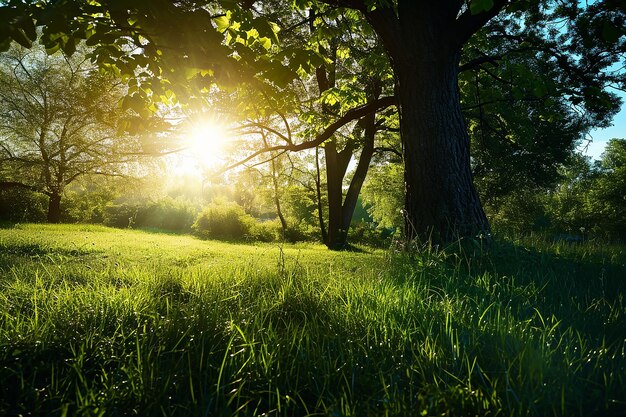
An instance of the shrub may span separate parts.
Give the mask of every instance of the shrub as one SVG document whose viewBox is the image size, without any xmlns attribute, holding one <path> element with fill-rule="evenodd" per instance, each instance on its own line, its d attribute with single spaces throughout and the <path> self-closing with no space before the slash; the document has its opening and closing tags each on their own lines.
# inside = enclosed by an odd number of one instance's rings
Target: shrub
<svg viewBox="0 0 626 417">
<path fill-rule="evenodd" d="M 137 227 L 151 227 L 171 231 L 188 232 L 190 231 L 198 212 L 198 208 L 190 201 L 185 199 L 174 199 L 170 197 L 166 197 L 150 204 L 146 207 L 138 212 L 135 220 Z"/>
<path fill-rule="evenodd" d="M 47 207 L 48 203 L 48 197 L 43 194 L 20 188 L 12 188 L 10 189 L 0 190 L 0 220 L 12 222 L 42 222 L 46 220 Z"/>
<path fill-rule="evenodd" d="M 122 204 L 113 204 L 109 205 L 105 208 L 104 219 L 104 224 L 108 226 L 122 228 L 133 227 L 140 205 L 124 203 Z"/>
<path fill-rule="evenodd" d="M 104 223 L 105 215 L 105 211 L 108 205 L 115 199 L 114 192 L 105 187 L 90 190 L 86 188 L 76 188 L 69 190 L 66 189 L 62 201 L 62 222 L 67 223 Z"/>
<path fill-rule="evenodd" d="M 255 225 L 255 221 L 253 217 L 246 213 L 242 207 L 233 202 L 215 202 L 208 205 L 198 216 L 192 227 L 198 236 L 205 238 L 232 239 L 242 239 L 246 237 L 250 237 Z"/>
<path fill-rule="evenodd" d="M 166 197 L 159 200 L 145 204 L 130 204 L 126 203 L 115 205 L 111 205 L 106 208 L 104 218 L 104 223 L 109 226 L 124 228 L 128 227 L 145 228 L 153 228 L 171 231 L 182 232 L 190 232 L 198 211 L 194 203 L 185 199 L 174 199 L 170 197 Z"/>
<path fill-rule="evenodd" d="M 275 219 L 271 220 L 261 221 L 256 220 L 250 232 L 250 237 L 254 240 L 264 242 L 273 242 L 282 241 L 282 237 L 283 233 L 281 224 L 279 219 Z"/>
<path fill-rule="evenodd" d="M 393 238 L 396 233 L 396 229 L 392 228 L 386 228 L 374 227 L 374 224 L 362 221 L 352 224 L 348 232 L 348 242 L 352 244 L 357 244 L 366 245 L 371 247 L 384 248 L 388 248 L 391 244 Z"/>
</svg>

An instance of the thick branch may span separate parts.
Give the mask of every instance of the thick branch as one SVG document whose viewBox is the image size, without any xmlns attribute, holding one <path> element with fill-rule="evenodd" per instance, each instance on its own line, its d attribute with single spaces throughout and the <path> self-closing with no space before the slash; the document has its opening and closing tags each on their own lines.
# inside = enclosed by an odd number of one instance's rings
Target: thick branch
<svg viewBox="0 0 626 417">
<path fill-rule="evenodd" d="M 358 10 L 364 12 L 366 9 L 365 0 L 321 0 L 321 2 L 327 4 L 331 6 L 339 7 L 343 7 Z"/>
<path fill-rule="evenodd" d="M 479 67 L 484 63 L 488 63 L 494 66 L 498 66 L 498 61 L 502 59 L 502 56 L 488 56 L 486 55 L 481 57 L 474 59 L 464 64 L 459 66 L 459 72 L 467 71 Z"/>
<path fill-rule="evenodd" d="M 350 110 L 343 116 L 330 125 L 322 132 L 315 137 L 315 139 L 296 144 L 277 145 L 269 147 L 265 147 L 253 153 L 242 160 L 223 168 L 220 172 L 220 174 L 236 167 L 244 164 L 257 156 L 267 152 L 280 151 L 298 151 L 315 148 L 323 143 L 330 138 L 339 129 L 352 121 L 362 118 L 366 115 L 380 110 L 396 104 L 396 99 L 393 95 L 388 97 L 384 97 L 361 106 Z"/>
<path fill-rule="evenodd" d="M 27 189 L 33 191 L 40 191 L 36 187 L 26 184 L 18 182 L 12 181 L 0 181 L 0 190 L 5 190 L 15 188 L 20 188 Z"/>
<path fill-rule="evenodd" d="M 287 143 L 292 144 L 291 137 L 290 138 L 291 133 L 289 131 L 288 134 L 290 136 L 286 136 L 275 129 L 259 122 L 250 122 L 250 123 L 238 127 L 232 130 L 240 131 L 244 131 L 249 128 L 254 127 L 262 129 L 267 131 L 275 135 L 280 138 Z M 288 124 L 285 125 L 288 127 Z"/>
<path fill-rule="evenodd" d="M 467 9 L 456 21 L 456 41 L 459 46 L 464 45 L 472 35 L 482 28 L 486 23 L 501 12 L 507 4 L 514 0 L 493 0 L 493 6 L 488 10 L 473 15 L 469 7 Z"/>
</svg>

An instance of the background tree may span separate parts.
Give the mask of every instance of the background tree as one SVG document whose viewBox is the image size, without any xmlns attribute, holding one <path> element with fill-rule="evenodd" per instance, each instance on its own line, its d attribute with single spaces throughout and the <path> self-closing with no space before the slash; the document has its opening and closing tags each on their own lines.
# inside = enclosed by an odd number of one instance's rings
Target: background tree
<svg viewBox="0 0 626 417">
<path fill-rule="evenodd" d="M 373 36 L 371 29 L 355 18 L 355 13 L 347 13 L 321 6 L 301 13 L 290 10 L 273 9 L 264 16 L 291 28 L 282 38 L 282 47 L 288 49 L 311 48 L 327 60 L 317 67 L 313 76 L 308 79 L 302 75 L 302 83 L 291 83 L 284 86 L 254 85 L 240 89 L 233 101 L 238 102 L 225 107 L 237 109 L 234 118 L 249 115 L 240 125 L 239 132 L 250 137 L 248 150 L 255 158 L 243 157 L 245 162 L 252 161 L 259 163 L 269 159 L 269 164 L 275 166 L 277 152 L 298 148 L 304 149 L 316 146 L 316 168 L 321 165 L 320 174 L 326 178 L 317 180 L 319 226 L 323 242 L 331 249 L 341 249 L 347 247 L 348 232 L 361 188 L 373 157 L 375 137 L 384 120 L 375 113 L 380 108 L 383 118 L 387 112 L 381 110 L 394 104 L 388 95 L 391 90 L 389 68 Z M 356 163 L 355 171 L 349 175 L 348 169 L 352 161 Z M 370 106 L 373 110 L 364 111 L 363 106 Z M 382 99 L 383 92 L 388 96 Z"/>
<path fill-rule="evenodd" d="M 454 0 L 424 4 L 412 1 L 327 0 L 319 2 L 346 12 L 356 11 L 373 29 L 391 62 L 400 112 L 400 130 L 404 154 L 406 197 L 405 206 L 407 237 L 432 238 L 444 242 L 455 238 L 489 231 L 489 226 L 472 182 L 468 133 L 462 116 L 457 79 L 461 62 L 466 62 L 468 42 L 480 31 L 517 41 L 520 47 L 529 43 L 547 59 L 556 62 L 563 71 L 559 81 L 569 86 L 568 97 L 572 104 L 580 104 L 595 117 L 609 114 L 604 109 L 615 109 L 617 102 L 605 89 L 608 85 L 623 82 L 623 73 L 606 71 L 624 54 L 624 6 L 619 2 L 608 0 L 590 4 L 546 1 L 536 2 L 497 0 Z M 283 86 L 302 75 L 310 73 L 321 65 L 319 54 L 308 48 L 280 48 L 277 43 L 278 26 L 263 18 L 264 11 L 276 7 L 274 2 L 244 2 L 239 6 L 232 2 L 189 1 L 174 3 L 164 1 L 120 3 L 104 1 L 82 7 L 72 2 L 61 2 L 30 9 L 30 3 L 14 2 L 4 13 L 10 23 L 0 40 L 5 45 L 10 38 L 26 44 L 35 24 L 45 26 L 47 46 L 72 52 L 77 39 L 85 38 L 98 47 L 95 56 L 102 65 L 114 68 L 119 74 L 133 78 L 137 86 L 131 105 L 137 105 L 152 97 L 168 100 L 169 89 L 206 87 L 216 82 L 223 86 L 235 83 L 264 81 Z M 316 146 L 329 139 L 336 129 L 330 129 L 305 143 L 283 145 L 281 149 L 296 150 Z M 491 25 L 495 16 L 517 20 L 517 30 L 502 33 Z M 352 114 L 354 120 L 381 108 L 377 103 Z M 312 2 L 295 2 L 301 8 L 309 8 Z M 478 57 L 483 63 L 496 57 Z"/>
<path fill-rule="evenodd" d="M 391 79 L 387 63 L 381 59 L 383 51 L 374 41 L 373 32 L 353 15 L 322 8 L 309 10 L 311 36 L 318 52 L 327 58 L 327 64 L 316 68 L 315 77 L 318 90 L 320 95 L 317 119 L 324 119 L 362 103 L 375 102 L 384 93 L 389 96 L 391 88 L 388 81 Z M 327 211 L 328 226 L 321 229 L 326 231 L 324 239 L 327 246 L 332 249 L 346 248 L 348 233 L 361 190 L 369 169 L 374 154 L 376 134 L 382 125 L 383 119 L 377 120 L 377 113 L 373 111 L 359 120 L 348 134 L 342 135 L 337 132 L 323 144 L 326 177 Z M 353 159 L 355 163 L 354 172 L 348 177 L 348 167 Z"/>
<path fill-rule="evenodd" d="M 589 190 L 591 195 L 592 207 L 598 225 L 610 235 L 617 238 L 626 239 L 626 139 L 610 139 L 599 163 L 599 175 L 593 185 Z"/>
<path fill-rule="evenodd" d="M 75 54 L 71 59 L 59 54 L 49 55 L 41 48 L 27 49 L 16 47 L 0 56 L 0 160 L 3 166 L 2 183 L 4 187 L 19 187 L 40 192 L 48 196 L 47 221 L 59 222 L 61 218 L 61 201 L 66 187 L 78 178 L 88 175 L 127 175 L 133 171 L 129 163 L 136 158 L 130 152 L 136 153 L 140 150 L 138 140 L 125 135 L 118 135 L 117 124 L 120 112 L 118 102 L 123 95 L 123 90 L 110 77 L 103 75 L 81 54 Z"/>
<path fill-rule="evenodd" d="M 560 169 L 561 179 L 553 188 L 538 194 L 543 196 L 544 202 L 544 209 L 549 219 L 551 230 L 561 233 L 576 234 L 581 233 L 581 228 L 591 231 L 596 226 L 590 198 L 590 192 L 596 184 L 598 172 L 590 158 L 579 155 L 574 155 Z"/>
</svg>

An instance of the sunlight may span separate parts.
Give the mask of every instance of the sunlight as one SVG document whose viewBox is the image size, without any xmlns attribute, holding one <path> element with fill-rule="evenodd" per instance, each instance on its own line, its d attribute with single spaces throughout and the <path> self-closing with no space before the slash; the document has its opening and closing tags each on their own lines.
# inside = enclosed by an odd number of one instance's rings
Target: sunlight
<svg viewBox="0 0 626 417">
<path fill-rule="evenodd" d="M 186 149 L 183 155 L 183 160 L 176 164 L 175 170 L 180 173 L 187 173 L 201 171 L 215 167 L 224 161 L 227 155 L 229 143 L 232 139 L 227 130 L 221 123 L 208 119 L 200 122 L 193 123 L 184 137 L 183 142 Z M 189 164 L 190 160 L 196 163 Z"/>
</svg>

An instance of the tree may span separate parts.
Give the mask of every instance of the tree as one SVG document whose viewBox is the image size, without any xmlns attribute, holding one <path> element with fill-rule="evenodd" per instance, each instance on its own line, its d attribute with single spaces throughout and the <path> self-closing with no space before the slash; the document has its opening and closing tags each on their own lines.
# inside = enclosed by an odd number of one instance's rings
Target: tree
<svg viewBox="0 0 626 417">
<path fill-rule="evenodd" d="M 127 136 L 120 137 L 117 132 L 118 112 L 118 102 L 123 93 L 118 84 L 109 77 L 99 73 L 84 56 L 77 54 L 69 59 L 58 53 L 49 56 L 40 48 L 26 49 L 16 46 L 0 57 L 0 160 L 3 166 L 0 183 L 4 187 L 19 187 L 40 192 L 48 196 L 47 220 L 54 223 L 60 222 L 62 213 L 61 200 L 66 187 L 80 177 L 90 175 L 122 175 L 130 173 L 129 163 L 136 158 L 129 153 L 139 151 L 138 141 Z"/>
<path fill-rule="evenodd" d="M 331 249 L 342 249 L 348 247 L 348 233 L 358 197 L 375 150 L 375 137 L 384 126 L 385 108 L 394 103 L 389 98 L 390 83 L 389 69 L 382 50 L 376 43 L 372 31 L 362 27 L 355 14 L 349 15 L 324 6 L 299 13 L 277 9 L 272 15 L 267 17 L 294 28 L 282 37 L 283 48 L 312 48 L 327 61 L 317 67 L 311 79 L 303 79 L 301 83 L 293 83 L 267 94 L 254 85 L 239 90 L 235 99 L 239 104 L 227 104 L 227 108 L 236 110 L 231 119 L 248 115 L 238 130 L 243 134 L 260 136 L 263 141 L 251 140 L 252 148 L 248 151 L 261 159 L 254 159 L 256 165 L 268 157 L 263 152 L 273 149 L 268 163 L 274 168 L 279 149 L 283 152 L 293 146 L 294 140 L 299 139 L 306 146 L 317 141 L 320 132 L 327 137 L 316 148 L 317 193 L 319 226 L 323 242 Z M 279 191 L 275 185 L 276 206 L 284 228 L 285 224 L 280 213 Z M 356 162 L 356 170 L 349 176 L 348 169 L 352 161 Z M 376 105 L 371 111 L 362 112 L 361 106 Z M 360 110 L 361 116 L 345 117 Z M 324 173 L 325 181 L 320 178 Z"/>
<path fill-rule="evenodd" d="M 610 140 L 601 158 L 598 169 L 599 173 L 592 187 L 587 190 L 590 194 L 591 208 L 597 224 L 610 235 L 622 239 L 626 239 L 626 139 L 614 139 Z"/>
<path fill-rule="evenodd" d="M 489 21 L 507 9 L 511 12 L 521 11 L 525 3 L 502 0 L 488 1 L 473 1 L 419 2 L 404 0 L 393 2 L 372 2 L 353 0 L 329 0 L 324 3 L 360 10 L 379 36 L 393 65 L 400 116 L 400 126 L 404 155 L 405 171 L 407 227 L 408 236 L 434 237 L 438 240 L 448 241 L 457 236 L 470 236 L 490 231 L 473 183 L 470 167 L 469 138 L 462 115 L 459 90 L 457 82 L 463 49 L 474 35 L 488 25 Z M 605 54 L 607 46 L 617 51 L 615 43 L 624 33 L 618 31 L 614 36 L 613 43 L 606 42 L 594 50 L 580 49 L 579 45 L 558 48 L 556 44 L 547 40 L 549 35 L 563 42 L 577 36 L 590 37 L 578 29 L 606 6 L 609 19 L 603 21 L 611 26 L 623 22 L 624 8 L 610 2 L 600 2 L 584 11 L 575 5 L 569 10 L 579 13 L 570 20 L 572 32 L 558 39 L 546 23 L 555 16 L 564 17 L 565 12 L 556 9 L 552 17 L 544 7 L 543 14 L 531 8 L 527 13 L 526 24 L 516 34 L 520 41 L 534 41 L 547 51 L 561 51 L 555 56 L 545 58 L 563 61 L 563 65 L 587 80 L 578 80 L 570 90 L 575 95 L 575 84 L 582 85 L 580 101 L 587 100 L 588 107 L 615 108 L 601 101 L 608 98 L 601 90 L 602 83 L 598 78 L 592 80 L 590 74 L 568 57 L 568 53 L 579 53 L 584 60 L 598 54 L 601 58 L 592 60 L 596 73 L 615 61 L 615 56 Z M 521 12 L 517 12 L 517 17 L 522 18 Z"/>
<path fill-rule="evenodd" d="M 593 211 L 590 192 L 597 182 L 599 173 L 589 157 L 576 154 L 560 167 L 561 179 L 554 188 L 543 193 L 546 201 L 545 206 L 553 231 L 560 233 L 579 234 L 582 228 L 590 231 L 598 226 L 596 217 Z"/>
<path fill-rule="evenodd" d="M 309 24 L 312 39 L 321 39 L 316 42 L 318 52 L 327 58 L 328 64 L 316 68 L 315 78 L 319 94 L 318 118 L 323 119 L 340 111 L 344 108 L 354 108 L 355 103 L 368 103 L 376 102 L 384 92 L 388 69 L 386 62 L 380 60 L 383 50 L 372 41 L 371 31 L 361 26 L 354 16 L 337 15 L 312 8 L 309 12 Z M 348 233 L 360 193 L 370 166 L 375 149 L 375 138 L 382 125 L 382 119 L 377 120 L 377 111 L 373 111 L 360 119 L 348 134 L 342 136 L 335 134 L 323 144 L 324 158 L 325 163 L 328 223 L 327 227 L 320 221 L 324 243 L 331 249 L 341 249 L 347 247 Z M 357 167 L 344 190 L 348 167 L 354 157 Z"/>
<path fill-rule="evenodd" d="M 472 180 L 469 137 L 461 110 L 458 74 L 468 41 L 481 30 L 514 40 L 521 46 L 531 45 L 548 60 L 556 61 L 566 75 L 559 80 L 571 84 L 566 93 L 572 104 L 582 103 L 592 117 L 609 117 L 617 102 L 603 89 L 609 84 L 623 82 L 624 74 L 605 71 L 624 54 L 624 3 L 612 0 L 598 1 L 588 5 L 577 2 L 566 3 L 549 1 L 533 2 L 509 0 L 450 0 L 437 2 L 353 0 L 296 1 L 300 8 L 322 3 L 348 11 L 358 11 L 376 33 L 389 59 L 393 69 L 404 160 L 406 230 L 408 238 L 426 238 L 446 242 L 460 237 L 489 233 L 489 226 Z M 195 1 L 168 2 L 160 1 L 134 1 L 128 6 L 117 1 L 92 3 L 58 2 L 28 10 L 29 3 L 15 2 L 4 13 L 11 19 L 0 43 L 12 39 L 27 44 L 35 22 L 46 27 L 48 47 L 72 52 L 78 38 L 101 45 L 95 53 L 100 64 L 115 67 L 120 74 L 141 79 L 142 88 L 138 90 L 133 103 L 149 96 L 167 97 L 167 90 L 181 85 L 206 86 L 216 82 L 226 85 L 236 82 L 266 82 L 283 86 L 301 74 L 313 71 L 321 65 L 319 55 L 309 49 L 274 49 L 278 28 L 262 17 L 265 9 L 276 5 L 271 2 L 241 2 L 241 7 L 230 1 L 215 2 Z M 317 146 L 330 138 L 339 126 L 381 109 L 388 101 L 380 99 L 345 114 L 312 140 L 297 144 L 283 145 L 277 149 L 296 150 Z M 513 32 L 501 33 L 493 22 L 510 15 L 521 22 Z M 499 59 L 493 56 L 482 56 L 472 63 L 476 65 Z"/>
</svg>

